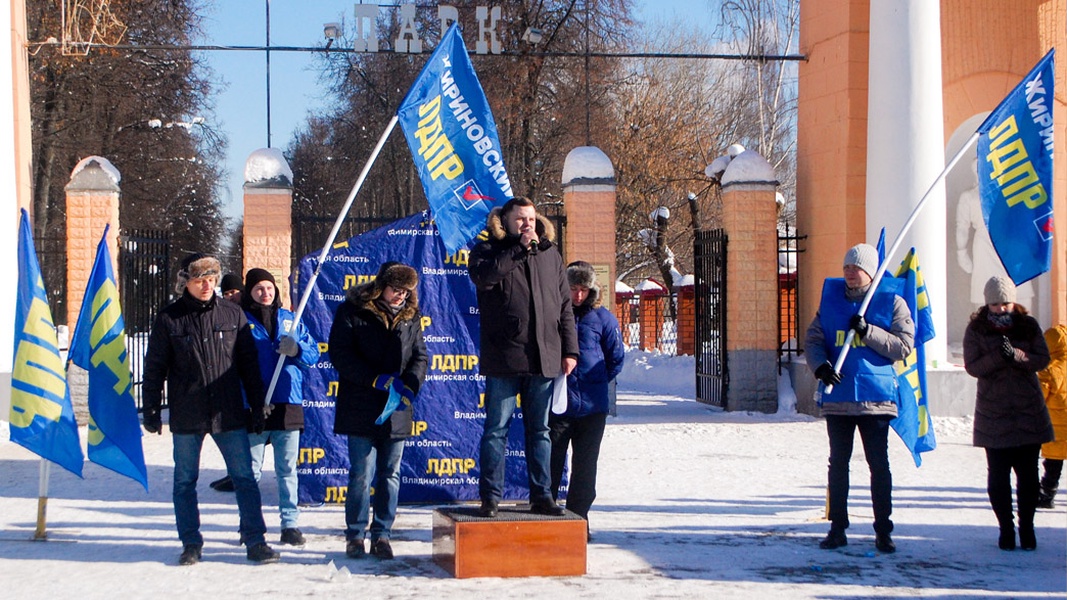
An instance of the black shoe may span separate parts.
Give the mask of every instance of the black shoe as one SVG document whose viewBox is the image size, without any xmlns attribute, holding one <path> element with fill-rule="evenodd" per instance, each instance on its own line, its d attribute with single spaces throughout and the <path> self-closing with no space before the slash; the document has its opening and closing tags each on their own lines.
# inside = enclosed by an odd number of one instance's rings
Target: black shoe
<svg viewBox="0 0 1067 600">
<path fill-rule="evenodd" d="M 483 500 L 478 511 L 478 516 L 485 518 L 494 518 L 497 516 L 498 508 L 498 502 L 491 500 Z"/>
<path fill-rule="evenodd" d="M 847 546 L 848 542 L 844 531 L 840 531 L 831 529 L 823 540 L 819 544 L 820 549 L 838 549 L 836 548 Z"/>
<path fill-rule="evenodd" d="M 549 499 L 545 499 L 531 502 L 530 513 L 549 516 L 561 516 L 565 515 L 565 509 L 556 504 L 553 500 Z"/>
<path fill-rule="evenodd" d="M 281 530 L 280 541 L 281 544 L 296 546 L 305 546 L 306 541 L 300 530 L 296 528 L 286 528 Z"/>
<path fill-rule="evenodd" d="M 208 485 L 213 489 L 222 492 L 235 492 L 235 487 L 231 478 L 227 475 L 220 479 L 212 482 Z"/>
<path fill-rule="evenodd" d="M 389 540 L 383 538 L 372 542 L 370 554 L 379 559 L 386 560 L 390 560 L 394 558 L 394 555 Z"/>
<path fill-rule="evenodd" d="M 1019 530 L 1019 546 L 1022 550 L 1031 551 L 1036 550 L 1037 545 L 1035 533 L 1032 525 L 1027 527 L 1027 526 L 1020 525 Z"/>
<path fill-rule="evenodd" d="M 239 532 L 239 545 L 243 545 L 242 546 L 247 544 L 247 539 L 244 533 L 243 532 Z"/>
<path fill-rule="evenodd" d="M 261 542 L 251 546 L 247 549 L 246 556 L 248 560 L 263 564 L 279 562 L 280 558 L 280 554 L 272 549 L 265 542 Z"/>
<path fill-rule="evenodd" d="M 202 554 L 202 545 L 189 544 L 184 546 L 179 559 L 179 565 L 186 566 L 197 564 L 201 560 Z"/>
<path fill-rule="evenodd" d="M 884 553 L 893 553 L 897 550 L 895 544 L 888 533 L 880 533 L 876 535 L 875 542 L 875 546 L 878 551 Z"/>
<path fill-rule="evenodd" d="M 998 547 L 1002 550 L 1011 551 L 1016 548 L 1015 535 L 1014 527 L 1010 528 L 1001 528 L 998 540 Z"/>
<path fill-rule="evenodd" d="M 352 539 L 347 541 L 346 548 L 346 556 L 355 559 L 363 558 L 366 554 L 363 539 Z"/>
</svg>

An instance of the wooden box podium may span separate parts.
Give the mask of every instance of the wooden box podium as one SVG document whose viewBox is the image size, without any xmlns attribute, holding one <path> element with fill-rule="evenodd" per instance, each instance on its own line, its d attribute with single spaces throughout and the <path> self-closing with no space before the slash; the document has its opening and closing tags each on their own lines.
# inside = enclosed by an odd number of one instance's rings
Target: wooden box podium
<svg viewBox="0 0 1067 600">
<path fill-rule="evenodd" d="M 587 526 L 585 520 L 571 512 L 559 517 L 530 514 L 528 506 L 505 506 L 501 505 L 496 518 L 479 517 L 477 507 L 453 507 L 436 509 L 433 514 L 433 560 L 456 578 L 491 577 L 562 576 L 584 575 L 586 571 Z"/>
</svg>

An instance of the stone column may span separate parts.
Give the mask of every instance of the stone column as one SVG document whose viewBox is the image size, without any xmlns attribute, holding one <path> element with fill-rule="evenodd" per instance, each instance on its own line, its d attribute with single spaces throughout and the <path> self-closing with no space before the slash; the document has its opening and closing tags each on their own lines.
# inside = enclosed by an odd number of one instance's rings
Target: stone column
<svg viewBox="0 0 1067 600">
<path fill-rule="evenodd" d="M 866 204 L 866 238 L 853 241 L 876 244 L 881 228 L 885 226 L 887 251 L 910 214 L 945 166 L 944 147 L 940 3 L 926 0 L 870 0 L 870 60 L 869 79 Z M 893 273 L 910 247 L 916 247 L 930 297 L 936 332 L 946 331 L 947 290 L 945 189 L 940 184 L 932 193 L 895 255 L 887 258 Z M 925 345 L 928 361 L 945 360 L 947 353 L 946 336 L 940 335 Z M 839 255 L 847 248 L 850 244 L 839 248 Z"/>
<path fill-rule="evenodd" d="M 91 156 L 81 160 L 72 171 L 70 182 L 65 187 L 66 194 L 67 310 L 68 339 L 73 340 L 75 328 L 96 254 L 97 246 L 106 226 L 110 226 L 107 238 L 114 273 L 119 274 L 117 241 L 119 229 L 120 173 L 106 158 Z M 72 365 L 68 372 L 71 399 L 77 421 L 83 425 L 88 420 L 88 383 L 86 371 Z"/>
<path fill-rule="evenodd" d="M 730 380 L 725 406 L 726 410 L 747 410 L 772 413 L 777 411 L 778 345 L 778 262 L 776 190 L 778 184 L 771 166 L 760 154 L 749 150 L 738 154 L 730 163 L 722 177 L 723 193 L 723 224 L 728 236 L 727 253 L 727 311 L 726 358 Z"/>
<path fill-rule="evenodd" d="M 602 291 L 602 304 L 610 310 L 614 307 L 614 292 L 616 241 L 615 205 L 616 201 L 616 184 L 613 167 L 609 159 L 599 148 L 586 146 L 573 149 L 565 160 L 562 177 L 567 226 L 564 254 L 565 261 L 583 260 L 593 265 Z"/>
<path fill-rule="evenodd" d="M 292 234 L 292 174 L 287 163 L 277 149 L 261 149 L 252 153 L 246 163 L 244 191 L 243 271 L 241 277 L 251 268 L 262 268 L 268 270 L 275 278 L 282 304 L 285 308 L 291 308 L 289 282 L 291 270 Z"/>
</svg>

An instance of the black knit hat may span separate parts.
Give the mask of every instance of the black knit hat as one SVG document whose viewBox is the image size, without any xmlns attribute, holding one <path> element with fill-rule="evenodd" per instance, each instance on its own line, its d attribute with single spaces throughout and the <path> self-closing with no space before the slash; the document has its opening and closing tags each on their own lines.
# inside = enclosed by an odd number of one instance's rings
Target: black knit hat
<svg viewBox="0 0 1067 600">
<path fill-rule="evenodd" d="M 233 290 L 243 290 L 243 283 L 239 274 L 231 273 L 227 273 L 222 278 L 220 286 L 223 293 Z"/>
<path fill-rule="evenodd" d="M 246 302 L 252 302 L 252 289 L 259 283 L 263 281 L 269 281 L 274 285 L 275 291 L 275 295 L 271 305 L 276 307 L 281 306 L 280 293 L 275 278 L 268 270 L 260 268 L 253 268 L 248 270 L 245 276 L 245 282 L 244 291 L 242 294 L 242 305 L 244 306 Z"/>
</svg>

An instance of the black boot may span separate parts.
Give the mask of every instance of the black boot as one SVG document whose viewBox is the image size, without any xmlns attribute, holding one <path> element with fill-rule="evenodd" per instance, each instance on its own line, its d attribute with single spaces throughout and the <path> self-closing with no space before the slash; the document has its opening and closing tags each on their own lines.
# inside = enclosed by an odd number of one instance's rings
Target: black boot
<svg viewBox="0 0 1067 600">
<path fill-rule="evenodd" d="M 1039 488 L 1039 492 L 1036 507 L 1043 509 L 1054 509 L 1054 498 L 1057 492 L 1056 488 L 1049 488 L 1043 485 Z"/>
<path fill-rule="evenodd" d="M 999 549 L 1010 551 L 1016 548 L 1014 525 L 1010 526 L 1001 526 L 998 542 Z"/>
<path fill-rule="evenodd" d="M 1037 546 L 1035 533 L 1032 522 L 1031 524 L 1020 524 L 1019 529 L 1019 546 L 1022 550 L 1026 550 L 1030 551 L 1035 550 Z"/>
</svg>

